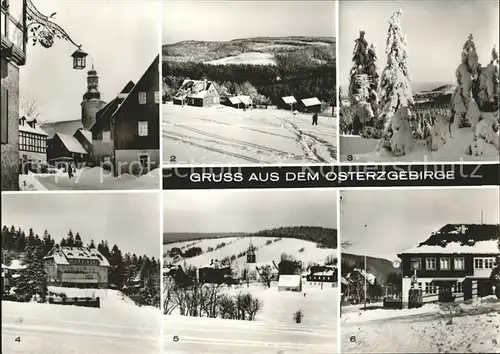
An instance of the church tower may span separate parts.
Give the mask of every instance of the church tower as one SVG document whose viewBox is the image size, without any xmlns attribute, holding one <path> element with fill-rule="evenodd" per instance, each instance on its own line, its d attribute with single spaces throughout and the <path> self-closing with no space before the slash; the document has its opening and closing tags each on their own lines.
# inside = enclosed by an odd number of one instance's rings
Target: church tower
<svg viewBox="0 0 500 354">
<path fill-rule="evenodd" d="M 247 263 L 256 263 L 256 260 L 255 249 L 252 243 L 252 241 L 250 238 L 250 244 L 247 251 Z"/>
<path fill-rule="evenodd" d="M 88 71 L 87 82 L 87 92 L 85 92 L 83 96 L 83 100 L 81 104 L 81 118 L 82 124 L 85 130 L 89 130 L 96 121 L 96 115 L 99 110 L 104 107 L 106 103 L 100 99 L 100 95 L 99 88 L 98 90 L 99 78 L 97 72 L 94 68 L 94 66 L 92 63 L 92 69 Z"/>
</svg>

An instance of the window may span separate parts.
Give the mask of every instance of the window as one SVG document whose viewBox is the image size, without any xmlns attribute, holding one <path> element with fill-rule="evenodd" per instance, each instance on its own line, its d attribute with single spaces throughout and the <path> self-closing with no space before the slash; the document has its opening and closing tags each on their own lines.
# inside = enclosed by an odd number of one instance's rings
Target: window
<svg viewBox="0 0 500 354">
<path fill-rule="evenodd" d="M 484 261 L 484 268 L 489 269 L 493 269 L 494 267 L 494 259 L 492 258 L 485 258 Z"/>
<path fill-rule="evenodd" d="M 412 271 L 413 270 L 421 270 L 421 259 L 419 258 L 411 258 L 410 263 Z"/>
<path fill-rule="evenodd" d="M 159 104 L 160 102 L 160 95 L 159 91 L 155 91 L 154 94 L 154 100 L 155 104 Z"/>
<path fill-rule="evenodd" d="M 463 286 L 462 282 L 457 282 L 455 286 L 454 284 L 452 291 L 456 293 L 463 293 Z"/>
<path fill-rule="evenodd" d="M 433 283 L 426 283 L 425 288 L 425 292 L 428 294 L 437 294 L 438 291 L 437 286 Z"/>
<path fill-rule="evenodd" d="M 450 270 L 450 258 L 440 258 L 440 270 Z"/>
<path fill-rule="evenodd" d="M 24 29 L 23 6 L 24 6 L 23 1 L 15 0 L 2 0 L 2 17 L 1 26 L 2 24 L 1 34 L 6 37 L 15 45 L 19 48 L 24 51 L 25 46 L 24 45 Z"/>
<path fill-rule="evenodd" d="M 463 257 L 459 257 L 454 259 L 454 269 L 457 270 L 464 270 L 464 259 Z"/>
<path fill-rule="evenodd" d="M 148 136 L 148 122 L 146 121 L 139 121 L 138 124 L 138 132 L 139 136 Z"/>
<path fill-rule="evenodd" d="M 108 131 L 106 131 L 102 133 L 102 138 L 103 142 L 108 143 L 111 141 L 111 133 Z"/>
<path fill-rule="evenodd" d="M 426 258 L 426 270 L 435 270 L 436 268 L 436 259 L 434 258 Z"/>
<path fill-rule="evenodd" d="M 8 97 L 9 93 L 7 89 L 3 84 L 1 87 L 1 110 L 0 114 L 1 124 L 0 128 L 1 132 L 0 131 L 1 137 L 1 144 L 7 144 L 8 142 L 8 120 L 9 122 L 8 115 Z"/>
<path fill-rule="evenodd" d="M 147 97 L 146 92 L 139 92 L 138 95 L 139 104 L 146 104 L 147 101 Z"/>
<path fill-rule="evenodd" d="M 483 263 L 483 259 L 481 258 L 475 258 L 474 261 L 474 268 L 477 269 L 482 269 L 484 268 Z"/>
</svg>

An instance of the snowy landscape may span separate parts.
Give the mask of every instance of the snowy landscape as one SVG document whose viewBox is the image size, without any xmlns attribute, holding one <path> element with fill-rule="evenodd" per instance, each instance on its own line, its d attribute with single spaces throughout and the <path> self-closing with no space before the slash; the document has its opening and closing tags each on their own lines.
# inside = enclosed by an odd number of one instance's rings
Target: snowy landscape
<svg viewBox="0 0 500 354">
<path fill-rule="evenodd" d="M 498 189 L 491 188 L 486 190 L 445 190 L 345 191 L 341 194 L 342 241 L 346 243 L 346 251 L 360 254 L 357 260 L 351 262 L 341 253 L 342 285 L 341 320 L 341 352 L 404 353 L 495 353 L 500 351 L 500 233 Z M 381 208 L 391 205 L 393 211 L 389 215 L 381 217 L 370 217 L 365 213 L 376 205 Z M 452 211 L 443 209 L 451 205 L 457 206 Z M 438 214 L 434 212 L 438 209 L 443 211 Z M 389 217 L 391 226 L 387 228 Z M 380 260 L 374 263 L 374 257 Z"/>
<path fill-rule="evenodd" d="M 75 170 L 71 179 L 66 171 L 58 170 L 51 174 L 35 173 L 31 172 L 19 176 L 19 189 L 30 191 L 59 190 L 152 190 L 159 189 L 161 172 L 161 169 L 155 169 L 143 175 L 137 176 L 130 174 L 122 174 L 117 177 L 113 176 L 112 172 L 105 170 L 100 167 L 85 167 Z"/>
<path fill-rule="evenodd" d="M 210 164 L 278 164 L 301 163 L 331 163 L 337 160 L 337 120 L 334 113 L 336 104 L 336 69 L 334 25 L 334 3 L 294 1 L 261 4 L 250 2 L 223 3 L 186 1 L 169 3 L 164 6 L 163 44 L 162 48 L 163 154 L 163 165 Z M 193 19 L 192 11 L 200 11 L 206 15 L 203 19 Z M 314 26 L 303 20 L 305 12 L 315 19 Z M 215 27 L 210 19 L 211 14 L 219 19 Z M 260 26 L 253 26 L 254 21 L 258 21 Z M 261 6 L 266 8 L 264 17 Z M 234 27 L 235 19 L 240 25 Z"/>
<path fill-rule="evenodd" d="M 267 203 L 259 211 L 253 207 L 264 195 L 264 191 L 203 191 L 165 192 L 165 197 L 172 202 L 165 206 L 163 261 L 164 350 L 170 353 L 318 353 L 338 353 L 338 291 L 336 275 L 337 265 L 337 235 L 335 228 L 323 226 L 299 226 L 297 222 L 315 221 L 322 224 L 320 217 L 304 210 L 304 205 L 289 206 L 288 199 L 301 197 L 304 202 L 316 200 L 318 209 L 330 205 L 332 212 L 328 225 L 335 221 L 333 192 L 321 195 L 312 191 L 265 192 Z M 292 223 L 298 226 L 265 226 L 271 219 L 284 221 L 299 212 L 303 213 Z M 203 205 L 211 212 L 202 214 L 191 206 L 190 198 L 198 199 L 197 209 Z M 188 214 L 191 221 L 186 231 L 176 231 Z M 242 210 L 254 210 L 254 218 L 249 218 Z M 214 232 L 215 227 L 228 230 L 223 232 Z M 261 231 L 250 231 L 251 224 Z M 241 198 L 242 193 L 248 194 L 248 198 Z M 268 212 L 274 209 L 274 217 Z"/>
<path fill-rule="evenodd" d="M 270 164 L 334 162 L 336 157 L 336 118 L 331 116 L 320 116 L 318 126 L 311 126 L 311 114 L 294 114 L 290 111 L 257 109 L 243 111 L 222 105 L 204 108 L 185 106 L 177 106 L 167 102 L 163 107 L 163 161 L 168 164 Z"/>
<path fill-rule="evenodd" d="M 157 229 L 156 236 L 148 226 L 141 225 L 142 236 L 140 242 L 135 238 L 139 230 L 132 224 L 120 219 L 128 212 L 125 219 L 138 217 L 133 211 L 127 208 L 129 202 L 146 210 L 146 205 L 158 205 L 153 194 L 145 197 L 138 194 L 38 194 L 19 194 L 2 195 L 2 219 L 4 223 L 1 231 L 2 251 L 2 350 L 6 353 L 30 354 L 39 353 L 61 354 L 70 352 L 75 354 L 136 352 L 154 354 L 161 352 L 160 267 L 157 239 L 159 223 L 151 229 Z M 82 206 L 87 207 L 84 214 L 93 221 L 91 225 L 78 215 Z M 89 201 L 97 204 L 89 209 Z M 121 206 L 125 206 L 120 213 L 115 212 Z M 106 234 L 106 239 L 101 239 L 100 234 Z M 121 230 L 118 221 L 126 228 Z M 148 233 L 153 237 L 144 237 Z"/>
<path fill-rule="evenodd" d="M 351 2 L 340 9 L 347 16 L 354 16 L 355 12 L 372 13 L 371 20 L 364 24 L 365 28 L 352 29 L 352 22 L 346 19 L 344 28 L 339 31 L 347 38 L 358 31 L 352 55 L 352 65 L 347 75 L 347 67 L 342 67 L 349 82 L 344 88 L 343 104 L 340 110 L 340 159 L 347 162 L 478 161 L 498 161 L 500 145 L 498 26 L 498 2 L 484 2 L 477 8 L 471 3 L 452 1 L 438 1 L 433 3 L 405 4 L 405 9 L 393 9 L 389 19 L 384 51 L 379 55 L 379 50 L 371 38 L 381 39 L 384 16 L 388 15 L 389 5 L 370 10 L 363 2 Z M 433 19 L 429 18 L 428 29 L 421 29 L 422 23 L 420 14 L 426 11 L 440 15 L 446 22 L 444 33 L 437 29 Z M 414 92 L 414 87 L 427 81 L 445 80 L 446 85 L 428 84 L 427 89 Z M 434 54 L 425 57 L 425 51 L 433 51 L 443 56 L 435 66 L 423 65 L 434 59 Z M 440 39 L 435 44 L 431 44 L 435 38 L 425 37 L 431 33 L 434 37 L 438 30 Z M 458 59 L 447 56 L 448 50 L 455 50 Z M 387 64 L 383 66 L 378 63 L 386 60 Z"/>
</svg>

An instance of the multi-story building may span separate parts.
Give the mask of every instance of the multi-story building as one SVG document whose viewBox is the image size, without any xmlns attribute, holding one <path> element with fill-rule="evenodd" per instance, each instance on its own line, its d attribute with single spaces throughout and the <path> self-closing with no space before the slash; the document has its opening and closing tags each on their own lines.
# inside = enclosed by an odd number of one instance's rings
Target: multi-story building
<svg viewBox="0 0 500 354">
<path fill-rule="evenodd" d="M 108 288 L 108 270 L 110 265 L 107 259 L 95 248 L 83 247 L 71 247 L 55 246 L 43 259 L 45 271 L 48 275 L 50 282 L 67 287 L 92 288 Z"/>
<path fill-rule="evenodd" d="M 45 163 L 47 162 L 47 156 L 46 152 L 47 144 L 47 133 L 40 128 L 36 119 L 25 115 L 23 115 L 19 120 L 19 161 L 21 166 L 25 166 L 34 164 Z M 21 169 L 21 173 L 24 173 L 25 169 Z"/>
<path fill-rule="evenodd" d="M 401 259 L 402 275 L 402 296 L 403 306 L 408 305 L 410 289 L 420 289 L 422 293 L 422 302 L 440 301 L 444 302 L 456 299 L 469 299 L 493 294 L 493 283 L 491 279 L 492 270 L 495 266 L 495 260 L 500 254 L 498 246 L 500 225 L 482 224 L 447 224 L 431 235 L 428 239 L 398 255 Z"/>
</svg>

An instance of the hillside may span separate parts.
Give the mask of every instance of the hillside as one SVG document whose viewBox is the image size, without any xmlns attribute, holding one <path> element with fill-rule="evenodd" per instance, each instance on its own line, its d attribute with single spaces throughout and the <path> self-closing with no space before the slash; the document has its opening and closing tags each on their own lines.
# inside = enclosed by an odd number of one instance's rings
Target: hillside
<svg viewBox="0 0 500 354">
<path fill-rule="evenodd" d="M 223 58 L 238 57 L 252 52 L 256 57 L 258 52 L 263 58 L 267 58 L 268 62 L 264 62 L 260 64 L 274 64 L 272 58 L 279 54 L 294 52 L 298 51 L 308 53 L 312 58 L 321 53 L 331 55 L 332 59 L 335 55 L 335 39 L 332 37 L 259 37 L 255 38 L 250 38 L 236 39 L 229 41 L 185 41 L 172 44 L 163 45 L 162 50 L 162 61 L 199 62 L 205 62 L 218 61 Z"/>
<path fill-rule="evenodd" d="M 228 232 L 222 233 L 199 233 L 177 232 L 164 232 L 163 235 L 163 244 L 167 244 L 180 242 L 193 241 L 201 239 L 215 239 L 229 237 L 237 237 L 245 235 L 244 233 L 234 233 Z"/>
<path fill-rule="evenodd" d="M 366 264 L 367 272 L 373 274 L 377 279 L 377 283 L 384 283 L 390 273 L 395 273 L 400 274 L 400 268 L 394 268 L 392 262 L 385 259 L 366 256 Z M 342 267 L 346 264 L 351 267 L 364 268 L 364 255 L 359 255 L 351 254 L 342 252 L 341 257 Z M 342 269 L 342 273 L 345 274 L 344 269 Z"/>
<path fill-rule="evenodd" d="M 184 263 L 184 261 L 193 266 L 198 267 L 204 266 L 210 263 L 212 259 L 216 259 L 224 263 L 231 264 L 234 269 L 243 269 L 246 263 L 246 255 L 250 245 L 252 245 L 256 256 L 256 265 L 279 263 L 283 252 L 295 259 L 301 261 L 305 267 L 310 263 L 324 264 L 327 259 L 332 260 L 337 258 L 337 253 L 336 249 L 319 247 L 317 243 L 300 239 L 290 238 L 281 238 L 257 236 L 250 237 L 245 235 L 244 237 L 232 237 L 209 239 L 201 239 L 193 241 L 180 242 L 167 244 L 163 246 L 165 263 Z M 174 260 L 173 256 L 178 252 L 174 249 L 179 249 L 183 252 L 183 256 Z M 199 249 L 199 251 L 192 256 L 187 254 L 190 249 Z"/>
</svg>

